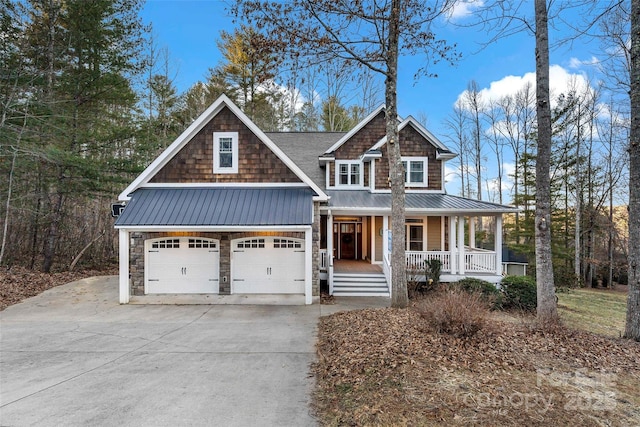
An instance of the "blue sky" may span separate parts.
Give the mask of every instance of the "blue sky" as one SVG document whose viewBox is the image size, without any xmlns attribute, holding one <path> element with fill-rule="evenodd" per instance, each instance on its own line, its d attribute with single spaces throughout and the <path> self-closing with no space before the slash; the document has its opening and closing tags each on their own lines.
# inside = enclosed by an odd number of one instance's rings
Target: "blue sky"
<svg viewBox="0 0 640 427">
<path fill-rule="evenodd" d="M 470 80 L 476 80 L 481 88 L 489 88 L 492 82 L 497 82 L 508 76 L 520 77 L 534 70 L 534 41 L 530 34 L 518 34 L 499 41 L 491 46 L 481 50 L 478 41 L 486 39 L 486 35 L 477 31 L 451 27 L 442 29 L 441 36 L 458 44 L 464 58 L 457 65 L 439 64 L 432 68 L 438 74 L 437 78 L 422 78 L 416 82 L 412 75 L 424 60 L 418 57 L 401 59 L 400 63 L 398 92 L 399 112 L 401 116 L 427 114 L 429 129 L 437 135 L 444 133 L 442 121 L 450 112 L 455 101 L 466 88 Z M 209 68 L 217 64 L 220 57 L 216 42 L 220 30 L 231 31 L 234 27 L 231 17 L 227 15 L 225 2 L 213 0 L 148 0 L 141 15 L 146 23 L 152 23 L 154 35 L 159 46 L 168 48 L 172 65 L 176 74 L 176 84 L 181 93 L 197 81 L 204 79 Z M 574 44 L 571 48 L 560 48 L 552 52 L 552 63 L 561 66 L 570 73 L 584 73 L 585 69 L 570 68 L 571 60 L 588 61 L 595 54 L 586 47 Z"/>
<path fill-rule="evenodd" d="M 425 59 L 418 57 L 400 59 L 398 93 L 398 111 L 403 118 L 409 115 L 419 118 L 426 115 L 428 129 L 447 144 L 446 129 L 443 122 L 451 112 L 454 104 L 464 91 L 471 80 L 475 80 L 483 91 L 483 99 L 494 99 L 519 90 L 524 80 L 534 82 L 534 40 L 532 34 L 520 33 L 500 40 L 481 50 L 478 42 L 487 39 L 487 35 L 476 30 L 459 28 L 449 25 L 440 30 L 439 36 L 457 43 L 463 57 L 456 66 L 441 63 L 430 70 L 438 74 L 438 78 L 422 78 L 416 82 L 412 76 Z M 175 83 L 181 93 L 199 80 L 204 80 L 210 67 L 214 67 L 219 61 L 220 56 L 216 43 L 220 30 L 231 31 L 235 27 L 231 17 L 227 15 L 225 2 L 212 0 L 148 0 L 141 14 L 144 21 L 153 25 L 153 33 L 159 47 L 167 47 L 172 67 L 176 76 Z M 574 44 L 554 49 L 551 53 L 551 63 L 552 93 L 562 91 L 573 75 L 583 83 L 597 71 L 592 62 L 597 62 L 598 45 Z M 464 13 L 475 0 L 461 2 L 459 22 L 465 20 Z M 552 44 L 560 35 L 552 30 L 550 37 Z"/>
</svg>

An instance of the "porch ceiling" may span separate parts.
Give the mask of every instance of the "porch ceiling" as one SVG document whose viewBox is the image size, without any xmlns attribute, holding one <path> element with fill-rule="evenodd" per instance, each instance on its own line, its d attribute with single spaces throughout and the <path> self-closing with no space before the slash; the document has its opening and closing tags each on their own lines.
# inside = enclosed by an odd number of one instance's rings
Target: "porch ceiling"
<svg viewBox="0 0 640 427">
<path fill-rule="evenodd" d="M 405 198 L 406 211 L 412 213 L 439 214 L 479 214 L 494 215 L 500 213 L 518 212 L 517 208 L 511 206 L 503 205 L 445 194 L 435 193 L 406 193 Z M 328 190 L 327 193 L 330 197 L 328 208 L 337 211 L 360 211 L 386 213 L 391 213 L 391 193 L 371 193 L 365 190 L 344 191 Z"/>
</svg>

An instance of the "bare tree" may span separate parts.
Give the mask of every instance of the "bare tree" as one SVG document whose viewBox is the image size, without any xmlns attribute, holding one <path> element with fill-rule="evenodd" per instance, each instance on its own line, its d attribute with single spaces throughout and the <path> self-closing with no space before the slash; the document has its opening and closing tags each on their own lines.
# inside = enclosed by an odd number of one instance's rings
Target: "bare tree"
<svg viewBox="0 0 640 427">
<path fill-rule="evenodd" d="M 631 0 L 631 24 L 630 77 L 631 87 L 630 94 L 631 122 L 629 148 L 629 218 L 628 225 L 629 229 L 628 272 L 629 283 L 625 332 L 624 337 L 640 341 L 640 0 Z"/>
<path fill-rule="evenodd" d="M 431 0 L 427 6 L 423 0 L 403 0 L 351 2 L 337 2 L 333 0 L 293 0 L 283 3 L 260 0 L 235 0 L 234 12 L 247 20 L 266 36 L 280 42 L 286 56 L 293 57 L 304 56 L 311 62 L 319 62 L 335 58 L 367 68 L 385 78 L 386 130 L 386 145 L 389 161 L 391 194 L 392 240 L 391 266 L 392 270 L 392 307 L 405 307 L 408 303 L 405 257 L 405 209 L 404 172 L 402 167 L 398 134 L 397 107 L 398 59 L 401 54 L 426 55 L 428 65 L 440 59 L 452 61 L 457 58 L 455 50 L 444 41 L 436 38 L 432 24 L 439 17 L 447 13 L 454 4 L 452 0 Z M 428 70 L 422 68 L 417 74 L 426 75 Z"/>
<path fill-rule="evenodd" d="M 535 50 L 536 66 L 536 90 L 538 135 L 536 173 L 536 206 L 535 229 L 536 278 L 537 286 L 537 318 L 541 323 L 554 322 L 558 319 L 555 295 L 555 290 L 551 246 L 551 200 L 550 177 L 551 139 L 551 116 L 549 78 L 549 50 L 547 0 L 535 0 L 535 19 L 536 23 L 535 34 L 536 46 Z"/>
<path fill-rule="evenodd" d="M 461 180 L 460 194 L 462 197 L 469 196 L 470 192 L 470 187 L 468 175 L 467 166 L 469 147 L 469 143 L 467 131 L 467 117 L 460 102 L 459 101 L 454 104 L 453 110 L 445 121 L 445 126 L 451 131 L 446 135 L 449 140 L 456 148 L 458 152 L 459 169 L 459 173 Z"/>
<path fill-rule="evenodd" d="M 485 118 L 489 125 L 490 130 L 489 135 L 490 147 L 496 157 L 497 167 L 497 174 L 496 181 L 498 197 L 498 203 L 503 204 L 503 198 L 502 194 L 503 180 L 504 148 L 504 142 L 501 136 L 500 128 L 503 118 L 500 114 L 501 112 L 497 103 L 490 102 L 484 114 Z"/>
</svg>

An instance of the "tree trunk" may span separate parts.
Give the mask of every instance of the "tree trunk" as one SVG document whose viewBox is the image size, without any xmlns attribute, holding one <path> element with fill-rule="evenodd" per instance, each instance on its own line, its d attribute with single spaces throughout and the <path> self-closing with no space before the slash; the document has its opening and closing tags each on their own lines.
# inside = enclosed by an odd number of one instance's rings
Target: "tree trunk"
<svg viewBox="0 0 640 427">
<path fill-rule="evenodd" d="M 0 265 L 4 259 L 4 254 L 6 245 L 11 204 L 13 177 L 14 173 L 17 154 L 17 150 L 14 148 L 13 152 L 11 165 L 8 184 L 6 204 L 5 218 L 3 228 L 3 235 L 2 242 L 0 248 Z"/>
<path fill-rule="evenodd" d="M 43 264 L 42 271 L 46 273 L 50 273 L 53 263 L 57 244 L 59 237 L 59 230 L 62 217 L 62 210 L 64 198 L 63 193 L 59 192 L 56 195 L 56 201 L 53 207 L 51 223 L 50 223 L 46 238 L 43 253 Z"/>
<path fill-rule="evenodd" d="M 549 94 L 549 61 L 547 0 L 535 0 L 536 38 L 536 83 L 538 142 L 536 169 L 535 251 L 536 259 L 537 303 L 537 318 L 540 323 L 545 324 L 557 321 L 557 315 L 551 246 L 551 214 L 550 179 L 551 133 L 551 118 Z"/>
<path fill-rule="evenodd" d="M 628 222 L 629 234 L 628 263 L 628 292 L 625 337 L 640 341 L 640 0 L 631 0 L 631 73 L 630 77 L 631 85 L 630 97 L 631 111 L 631 122 L 629 152 L 630 163 L 629 168 L 629 218 Z"/>
<path fill-rule="evenodd" d="M 392 241 L 391 265 L 392 269 L 392 296 L 391 307 L 402 308 L 408 306 L 408 296 L 406 280 L 405 243 L 405 187 L 404 173 L 402 165 L 397 118 L 397 79 L 400 0 L 392 0 L 389 24 L 389 38 L 386 55 L 387 65 L 387 72 L 385 90 L 387 150 L 389 155 L 389 165 L 392 201 L 391 203 Z"/>
</svg>

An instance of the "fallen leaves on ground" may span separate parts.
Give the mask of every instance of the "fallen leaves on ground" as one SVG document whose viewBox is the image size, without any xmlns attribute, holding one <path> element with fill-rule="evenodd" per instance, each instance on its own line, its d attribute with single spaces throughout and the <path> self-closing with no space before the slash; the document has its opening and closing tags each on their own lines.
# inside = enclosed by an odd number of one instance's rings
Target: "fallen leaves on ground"
<svg viewBox="0 0 640 427">
<path fill-rule="evenodd" d="M 532 326 L 531 320 L 504 322 L 497 315 L 490 328 L 485 328 L 472 338 L 464 339 L 432 331 L 414 309 L 393 309 L 389 308 L 341 312 L 321 319 L 317 346 L 318 362 L 312 368 L 316 378 L 314 405 L 319 420 L 325 425 L 512 425 L 578 425 L 587 426 L 610 425 L 640 425 L 640 343 L 610 338 L 561 327 L 545 330 Z"/>
<path fill-rule="evenodd" d="M 0 311 L 11 305 L 18 303 L 26 298 L 35 296 L 48 289 L 84 278 L 93 276 L 117 274 L 117 272 L 114 268 L 105 271 L 87 270 L 69 272 L 43 273 L 34 271 L 20 267 L 12 267 L 9 269 L 4 269 L 0 270 Z"/>
</svg>

